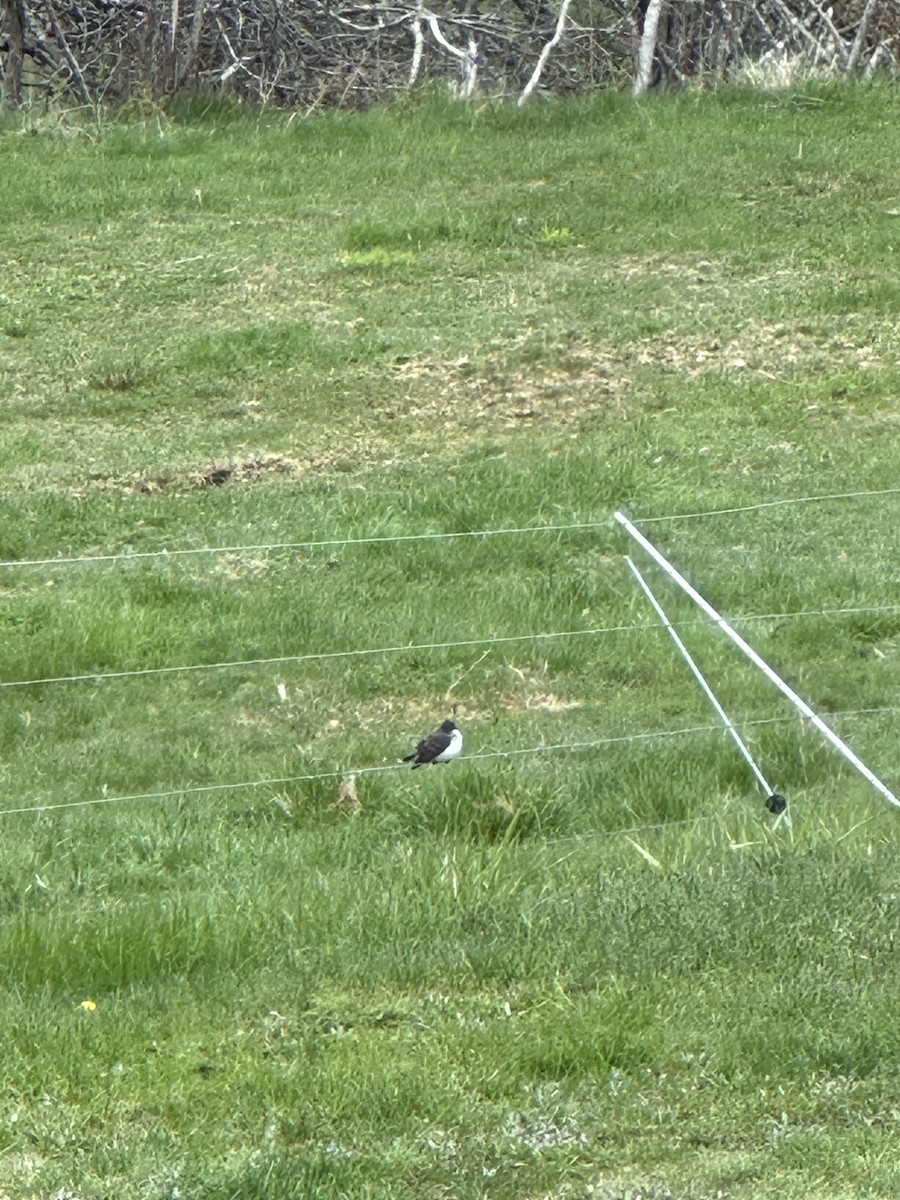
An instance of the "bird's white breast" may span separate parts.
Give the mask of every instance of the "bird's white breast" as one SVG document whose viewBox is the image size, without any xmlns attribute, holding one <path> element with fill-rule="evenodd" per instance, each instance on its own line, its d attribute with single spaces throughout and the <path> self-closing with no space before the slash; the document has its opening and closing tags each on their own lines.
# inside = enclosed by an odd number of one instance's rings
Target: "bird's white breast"
<svg viewBox="0 0 900 1200">
<path fill-rule="evenodd" d="M 450 743 L 446 749 L 436 756 L 434 762 L 446 762 L 459 756 L 461 752 L 463 740 L 461 731 L 455 728 L 450 735 Z"/>
</svg>

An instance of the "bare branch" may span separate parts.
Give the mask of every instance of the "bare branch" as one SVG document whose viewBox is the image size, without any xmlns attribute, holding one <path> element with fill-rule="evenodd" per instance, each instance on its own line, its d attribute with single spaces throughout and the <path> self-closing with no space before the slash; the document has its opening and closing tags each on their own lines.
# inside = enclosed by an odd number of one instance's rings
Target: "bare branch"
<svg viewBox="0 0 900 1200">
<path fill-rule="evenodd" d="M 92 105 L 93 101 L 78 62 L 70 48 L 64 32 L 60 27 L 55 8 L 51 0 L 45 0 L 51 30 L 76 82 L 81 100 L 88 105 Z"/>
<path fill-rule="evenodd" d="M 19 108 L 21 101 L 21 84 L 25 50 L 24 35 L 26 19 L 24 0 L 3 0 L 2 11 L 5 15 L 5 23 L 8 29 L 8 35 L 6 68 L 2 78 L 2 90 L 0 90 L 0 107 L 11 109 Z"/>
<path fill-rule="evenodd" d="M 463 79 L 460 89 L 460 95 L 464 98 L 470 98 L 474 93 L 477 79 L 478 61 L 478 52 L 474 38 L 470 35 L 467 48 L 464 50 L 451 44 L 442 33 L 438 24 L 437 16 L 429 10 L 422 8 L 421 13 L 422 18 L 428 22 L 433 36 L 440 46 L 459 60 Z"/>
<path fill-rule="evenodd" d="M 422 30 L 422 5 L 420 0 L 412 20 L 411 26 L 414 39 L 414 48 L 408 83 L 407 87 L 412 87 L 417 80 L 421 64 L 424 46 L 424 36 Z"/>
<path fill-rule="evenodd" d="M 426 9 L 422 9 L 422 17 L 428 22 L 435 40 L 446 50 L 451 54 L 461 60 L 465 58 L 466 51 L 452 45 L 444 36 L 440 29 L 436 14 Z"/>
<path fill-rule="evenodd" d="M 572 0 L 563 0 L 554 33 L 550 40 L 545 44 L 531 77 L 519 97 L 518 106 L 524 105 L 538 84 L 544 68 L 552 50 L 558 43 L 562 36 L 569 7 Z"/>
<path fill-rule="evenodd" d="M 846 60 L 846 68 L 849 74 L 855 73 L 858 68 L 870 22 L 877 0 L 868 0 L 861 17 L 854 40 Z"/>
<path fill-rule="evenodd" d="M 808 0 L 825 27 L 831 35 L 836 52 L 840 58 L 842 63 L 846 64 L 847 58 L 847 50 L 845 42 L 831 18 L 831 12 L 825 9 L 815 0 Z"/>
<path fill-rule="evenodd" d="M 653 62 L 656 51 L 659 21 L 664 0 L 649 0 L 646 11 L 639 49 L 637 69 L 632 90 L 634 96 L 640 96 L 649 88 Z"/>
</svg>

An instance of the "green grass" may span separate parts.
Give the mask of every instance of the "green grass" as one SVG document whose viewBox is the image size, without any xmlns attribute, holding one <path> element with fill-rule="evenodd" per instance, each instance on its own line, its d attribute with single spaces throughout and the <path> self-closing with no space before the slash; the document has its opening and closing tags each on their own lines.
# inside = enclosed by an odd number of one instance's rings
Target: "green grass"
<svg viewBox="0 0 900 1200">
<path fill-rule="evenodd" d="M 751 777 L 632 582 L 614 509 L 633 514 L 686 575 L 894 787 L 900 656 L 898 495 L 743 509 L 782 499 L 898 486 L 897 89 L 864 87 L 538 104 L 524 110 L 427 102 L 303 121 L 213 106 L 85 127 L 6 119 L 0 142 L 1 246 L 7 269 L 0 300 L 0 805 L 6 851 L 0 869 L 0 1198 L 300 1198 L 886 1198 L 895 1194 L 897 816 L 654 569 L 647 574 L 773 784 L 790 798 L 793 827 L 773 826 Z M 415 774 L 391 765 L 454 706 L 467 741 L 461 763 Z M 593 524 L 594 528 L 407 541 L 407 535 Z M 356 770 L 357 807 L 339 802 L 338 784 Z"/>
</svg>

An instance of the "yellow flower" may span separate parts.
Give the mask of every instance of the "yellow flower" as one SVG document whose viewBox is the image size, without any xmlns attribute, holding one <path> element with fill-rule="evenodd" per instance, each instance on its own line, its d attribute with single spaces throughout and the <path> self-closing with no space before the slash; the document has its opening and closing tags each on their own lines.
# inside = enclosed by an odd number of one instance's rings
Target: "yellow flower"
<svg viewBox="0 0 900 1200">
<path fill-rule="evenodd" d="M 89 998 L 84 1000 L 80 1003 L 80 1007 L 87 1012 L 94 1012 L 97 1006 L 95 1001 Z"/>
</svg>

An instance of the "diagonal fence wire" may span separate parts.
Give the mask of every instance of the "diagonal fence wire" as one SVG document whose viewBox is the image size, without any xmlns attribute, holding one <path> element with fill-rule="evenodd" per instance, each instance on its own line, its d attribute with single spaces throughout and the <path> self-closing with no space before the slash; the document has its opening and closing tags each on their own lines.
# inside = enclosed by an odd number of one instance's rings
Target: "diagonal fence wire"
<svg viewBox="0 0 900 1200">
<path fill-rule="evenodd" d="M 630 556 L 626 556 L 626 562 L 647 598 L 660 618 L 662 625 L 667 631 L 698 683 L 722 721 L 726 730 L 732 738 L 762 788 L 765 795 L 771 794 L 773 790 L 767 781 L 762 772 L 712 688 L 678 634 L 655 594 Z"/>
<path fill-rule="evenodd" d="M 746 743 L 721 703 L 709 682 L 672 623 L 653 590 L 630 556 L 626 556 L 626 562 L 641 589 L 647 598 L 697 682 L 723 723 L 724 727 L 748 765 L 767 798 L 767 807 L 780 802 L 782 807 L 777 820 L 784 820 L 789 827 L 792 821 L 784 806 L 784 798 L 776 795 Z"/>
<path fill-rule="evenodd" d="M 623 528 L 695 604 L 733 643 L 824 737 L 893 807 L 900 809 L 900 799 L 859 757 L 786 681 L 761 656 L 665 556 L 622 512 L 616 512 L 615 519 Z"/>
</svg>

